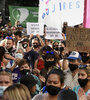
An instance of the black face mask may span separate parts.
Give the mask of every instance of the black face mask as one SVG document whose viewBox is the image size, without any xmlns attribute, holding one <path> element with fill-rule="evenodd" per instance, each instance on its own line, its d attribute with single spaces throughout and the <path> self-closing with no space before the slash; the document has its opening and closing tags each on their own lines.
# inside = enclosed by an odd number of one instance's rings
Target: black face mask
<svg viewBox="0 0 90 100">
<path fill-rule="evenodd" d="M 39 45 L 33 45 L 34 48 L 38 48 Z"/>
<path fill-rule="evenodd" d="M 56 47 L 54 44 L 53 49 L 55 49 L 57 52 L 58 48 L 58 44 Z"/>
<path fill-rule="evenodd" d="M 74 64 L 69 64 L 69 67 L 72 72 L 78 68 L 78 65 Z"/>
<path fill-rule="evenodd" d="M 54 96 L 58 94 L 61 89 L 58 87 L 57 87 L 50 85 L 51 86 L 46 86 L 46 89 L 49 94 Z"/>
<path fill-rule="evenodd" d="M 27 44 L 22 44 L 22 46 L 25 50 L 27 48 L 28 44 L 26 43 Z"/>
<path fill-rule="evenodd" d="M 47 67 L 47 68 L 55 65 L 55 61 L 45 61 L 45 67 Z"/>
<path fill-rule="evenodd" d="M 61 53 L 64 49 L 64 47 L 61 47 L 59 48 L 60 50 Z"/>
<path fill-rule="evenodd" d="M 82 60 L 84 63 L 88 61 L 90 58 L 89 56 L 82 56 Z"/>
<path fill-rule="evenodd" d="M 11 48 L 7 49 L 9 53 L 10 52 L 11 52 L 13 48 L 12 46 Z"/>
<path fill-rule="evenodd" d="M 23 75 L 26 75 L 30 73 L 30 70 L 26 69 L 24 69 L 19 72 Z"/>
<path fill-rule="evenodd" d="M 87 77 L 86 79 L 78 79 L 79 84 L 81 87 L 85 87 L 88 82 L 88 81 Z"/>
</svg>

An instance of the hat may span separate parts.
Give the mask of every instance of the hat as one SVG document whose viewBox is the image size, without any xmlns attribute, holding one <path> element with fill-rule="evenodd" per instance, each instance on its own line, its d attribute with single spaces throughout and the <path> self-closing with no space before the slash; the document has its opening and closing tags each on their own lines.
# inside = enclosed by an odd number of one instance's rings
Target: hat
<svg viewBox="0 0 90 100">
<path fill-rule="evenodd" d="M 72 53 L 66 58 L 69 59 L 74 59 L 74 60 L 78 59 L 82 60 L 81 56 L 78 52 L 74 51 L 70 52 Z"/>
<path fill-rule="evenodd" d="M 22 40 L 18 43 L 26 42 L 29 42 L 29 39 L 28 38 L 25 38 L 21 39 Z"/>
<path fill-rule="evenodd" d="M 67 90 L 63 89 L 65 90 L 61 90 L 58 95 L 58 99 L 56 100 L 77 100 L 77 96 L 75 92 L 69 89 Z"/>
<path fill-rule="evenodd" d="M 37 82 L 32 75 L 29 74 L 24 76 L 20 79 L 20 83 L 21 83 L 25 85 L 30 89 L 35 85 L 37 84 Z"/>
</svg>

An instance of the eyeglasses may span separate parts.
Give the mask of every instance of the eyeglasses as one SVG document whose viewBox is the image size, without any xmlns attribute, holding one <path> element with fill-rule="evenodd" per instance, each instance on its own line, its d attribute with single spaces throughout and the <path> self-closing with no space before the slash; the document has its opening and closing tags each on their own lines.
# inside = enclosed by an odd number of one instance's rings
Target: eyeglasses
<svg viewBox="0 0 90 100">
<path fill-rule="evenodd" d="M 4 39 L 14 39 L 10 36 L 8 36 Z"/>
<path fill-rule="evenodd" d="M 6 69 L 0 68 L 0 72 L 4 71 L 10 73 L 11 74 L 12 73 L 11 70 L 10 71 L 7 67 Z"/>
<path fill-rule="evenodd" d="M 52 51 L 46 51 L 47 55 L 48 53 L 53 54 L 55 53 Z"/>
</svg>

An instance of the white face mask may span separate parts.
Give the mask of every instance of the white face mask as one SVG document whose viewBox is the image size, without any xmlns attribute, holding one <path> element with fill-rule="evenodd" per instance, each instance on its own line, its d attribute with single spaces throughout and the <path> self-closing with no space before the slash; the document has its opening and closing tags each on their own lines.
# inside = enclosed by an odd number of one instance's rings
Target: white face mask
<svg viewBox="0 0 90 100">
<path fill-rule="evenodd" d="M 0 86 L 0 97 L 4 96 L 3 95 L 4 90 L 8 87 L 6 86 Z"/>
<path fill-rule="evenodd" d="M 23 58 L 23 54 L 19 53 L 16 53 L 15 56 L 15 58 L 19 58 L 22 59 Z"/>
</svg>

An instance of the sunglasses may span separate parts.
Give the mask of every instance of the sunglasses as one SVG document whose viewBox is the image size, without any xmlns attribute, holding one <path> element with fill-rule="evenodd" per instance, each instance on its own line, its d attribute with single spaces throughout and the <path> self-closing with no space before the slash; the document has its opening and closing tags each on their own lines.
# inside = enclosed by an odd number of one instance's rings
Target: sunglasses
<svg viewBox="0 0 90 100">
<path fill-rule="evenodd" d="M 4 39 L 14 39 L 10 36 L 8 36 Z"/>
<path fill-rule="evenodd" d="M 52 51 L 46 51 L 47 54 L 54 54 L 54 52 Z"/>
</svg>

